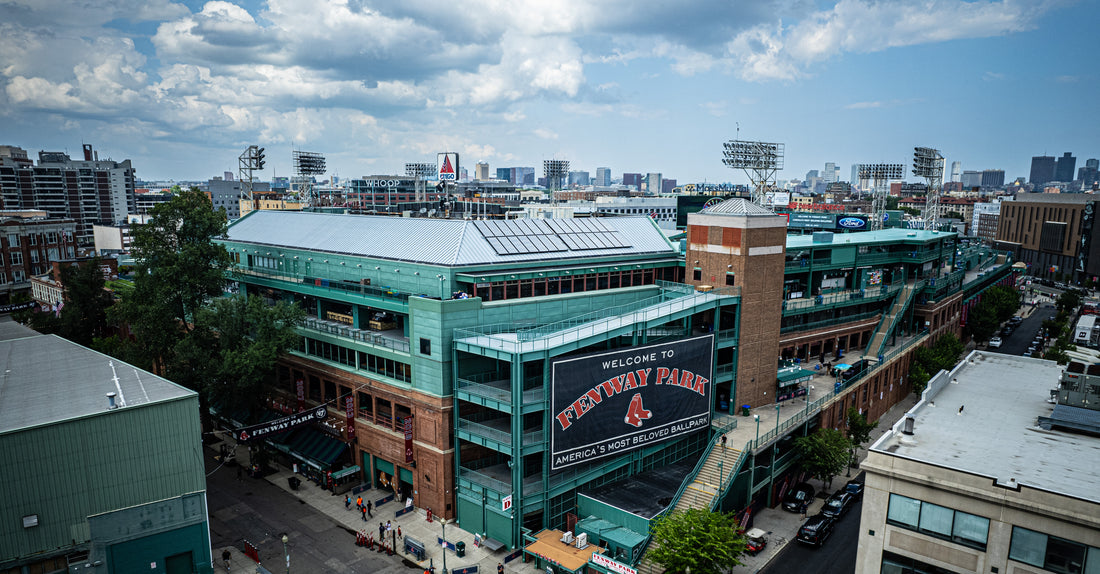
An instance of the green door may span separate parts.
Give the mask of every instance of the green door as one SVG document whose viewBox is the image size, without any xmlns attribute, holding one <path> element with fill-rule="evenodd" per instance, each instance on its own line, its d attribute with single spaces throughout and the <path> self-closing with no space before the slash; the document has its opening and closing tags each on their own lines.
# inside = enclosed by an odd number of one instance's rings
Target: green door
<svg viewBox="0 0 1100 574">
<path fill-rule="evenodd" d="M 191 552 L 179 554 L 166 558 L 165 562 L 166 570 L 166 574 L 192 574 L 193 570 L 192 565 L 193 561 Z"/>
</svg>

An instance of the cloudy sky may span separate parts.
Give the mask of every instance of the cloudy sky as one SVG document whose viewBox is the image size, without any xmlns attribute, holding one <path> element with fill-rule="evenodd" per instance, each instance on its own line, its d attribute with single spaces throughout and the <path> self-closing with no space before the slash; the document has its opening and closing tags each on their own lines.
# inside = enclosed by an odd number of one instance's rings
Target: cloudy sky
<svg viewBox="0 0 1100 574">
<path fill-rule="evenodd" d="M 292 149 L 321 152 L 340 177 L 402 173 L 405 161 L 435 161 L 436 151 L 458 151 L 466 168 L 483 159 L 492 167 L 541 166 L 544 159 L 566 159 L 575 169 L 662 173 L 680 181 L 747 181 L 721 164 L 721 142 L 739 137 L 786 143 L 786 167 L 778 178 L 798 178 L 830 161 L 840 164 L 843 179 L 855 162 L 909 162 L 913 146 L 935 146 L 966 169 L 1005 168 L 1007 179 L 1028 174 L 1031 156 L 1073 151 L 1080 167 L 1088 157 L 1100 157 L 1099 3 L 1094 0 L 841 0 L 834 4 L 824 0 L 460 0 L 252 0 L 236 1 L 104 0 L 0 0 L 0 143 L 78 154 L 82 142 L 92 143 L 102 157 L 131 158 L 142 179 L 203 179 L 237 167 L 237 156 L 251 143 L 268 148 L 268 176 L 290 174 Z"/>
</svg>

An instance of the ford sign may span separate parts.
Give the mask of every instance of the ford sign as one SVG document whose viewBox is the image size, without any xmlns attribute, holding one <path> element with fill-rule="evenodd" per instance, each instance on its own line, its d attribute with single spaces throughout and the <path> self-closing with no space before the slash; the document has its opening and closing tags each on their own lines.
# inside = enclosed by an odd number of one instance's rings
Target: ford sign
<svg viewBox="0 0 1100 574">
<path fill-rule="evenodd" d="M 837 222 L 837 226 L 848 229 L 860 229 L 866 227 L 866 222 L 864 219 L 856 217 L 842 217 Z"/>
</svg>

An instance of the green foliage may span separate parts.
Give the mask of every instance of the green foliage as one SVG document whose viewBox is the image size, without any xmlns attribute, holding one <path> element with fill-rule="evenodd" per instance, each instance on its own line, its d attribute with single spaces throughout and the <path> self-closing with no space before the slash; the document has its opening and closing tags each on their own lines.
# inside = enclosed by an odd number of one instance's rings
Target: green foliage
<svg viewBox="0 0 1100 574">
<path fill-rule="evenodd" d="M 795 440 L 795 447 L 800 456 L 799 464 L 801 468 L 812 476 L 822 481 L 828 489 L 832 479 L 845 469 L 848 463 L 851 443 L 839 430 L 824 428 L 820 428 L 814 433 L 805 437 L 800 437 Z"/>
<path fill-rule="evenodd" d="M 952 333 L 946 333 L 938 338 L 930 347 L 917 349 L 914 353 L 914 360 L 910 368 L 909 380 L 917 394 L 922 393 L 930 378 L 941 370 L 949 370 L 957 364 L 962 354 L 965 350 L 965 346 Z"/>
<path fill-rule="evenodd" d="M 870 433 L 878 426 L 878 422 L 868 422 L 867 418 L 856 407 L 852 406 L 848 410 L 846 414 L 846 418 L 848 438 L 851 444 L 853 449 L 857 449 L 870 440 Z"/>
<path fill-rule="evenodd" d="M 220 295 L 226 283 L 225 273 L 231 264 L 230 256 L 223 246 L 213 243 L 211 239 L 224 235 L 227 226 L 224 216 L 214 211 L 208 197 L 195 188 L 177 195 L 169 202 L 158 205 L 152 212 L 153 218 L 148 224 L 133 226 L 132 252 L 136 262 L 133 290 L 114 307 L 118 319 L 128 324 L 138 344 L 128 356 L 139 365 L 162 374 L 172 359 L 173 350 L 184 338 L 198 309 L 211 299 Z"/>
<path fill-rule="evenodd" d="M 96 257 L 80 264 L 61 267 L 60 280 L 65 287 L 66 299 L 60 315 L 60 334 L 67 339 L 84 346 L 92 347 L 94 339 L 104 337 L 107 331 L 107 309 L 113 304 L 114 300 L 110 293 L 104 289 L 105 283 L 100 259 Z"/>
<path fill-rule="evenodd" d="M 651 525 L 654 545 L 648 552 L 651 560 L 664 567 L 669 574 L 684 574 L 689 567 L 692 574 L 721 574 L 741 563 L 738 559 L 745 551 L 745 541 L 738 524 L 732 514 L 714 513 L 704 509 L 691 508 L 685 511 L 676 511 L 655 520 Z"/>
<path fill-rule="evenodd" d="M 1069 314 L 1081 304 L 1081 293 L 1074 289 L 1070 289 L 1063 292 L 1058 298 L 1055 304 L 1060 314 L 1064 312 Z"/>
<path fill-rule="evenodd" d="M 254 410 L 260 407 L 264 394 L 264 384 L 273 373 L 278 356 L 298 343 L 299 337 L 294 328 L 304 317 L 303 309 L 292 303 L 281 302 L 269 307 L 261 297 L 234 296 L 215 300 L 196 314 L 193 331 L 176 346 L 168 371 L 169 379 L 204 393 L 204 399 L 228 409 Z"/>
<path fill-rule="evenodd" d="M 1016 290 L 1000 286 L 995 286 L 986 290 L 982 295 L 982 299 L 968 314 L 967 329 L 971 336 L 980 341 L 986 340 L 995 333 L 1000 324 L 1012 317 L 1019 308 L 1021 299 L 1019 294 Z"/>
<path fill-rule="evenodd" d="M 886 207 L 885 205 L 886 210 L 898 210 L 898 203 L 900 198 L 896 196 L 889 196 L 889 194 L 886 198 Z"/>
</svg>

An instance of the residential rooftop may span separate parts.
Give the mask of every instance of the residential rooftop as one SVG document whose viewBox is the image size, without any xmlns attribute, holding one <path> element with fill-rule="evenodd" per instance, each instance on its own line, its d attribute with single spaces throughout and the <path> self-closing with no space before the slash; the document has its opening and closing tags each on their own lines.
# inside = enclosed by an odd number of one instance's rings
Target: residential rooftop
<svg viewBox="0 0 1100 574">
<path fill-rule="evenodd" d="M 41 335 L 27 329 L 17 329 L 14 322 L 8 319 L 0 322 L 0 402 L 0 434 L 109 412 L 107 393 L 116 392 L 117 410 L 193 396 L 194 392 L 153 374 L 53 335 Z"/>
<path fill-rule="evenodd" d="M 993 479 L 1003 485 L 1018 485 L 1100 503 L 1100 482 L 1096 463 L 1100 458 L 1100 438 L 1057 430 L 1043 431 L 1037 424 L 1038 416 L 1049 416 L 1055 406 L 1048 401 L 1063 369 L 1056 362 L 983 351 L 974 351 L 950 373 L 943 373 L 931 383 L 922 400 L 905 416 L 914 418 L 913 435 L 903 434 L 904 418 L 873 445 L 870 450 Z"/>
</svg>

